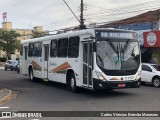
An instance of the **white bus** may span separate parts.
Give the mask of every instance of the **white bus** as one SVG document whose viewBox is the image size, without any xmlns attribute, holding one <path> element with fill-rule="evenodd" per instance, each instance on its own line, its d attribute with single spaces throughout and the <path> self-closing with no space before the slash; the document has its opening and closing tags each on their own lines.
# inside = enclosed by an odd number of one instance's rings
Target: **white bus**
<svg viewBox="0 0 160 120">
<path fill-rule="evenodd" d="M 141 78 L 141 63 L 139 43 L 138 44 L 137 36 L 135 32 L 126 30 L 108 29 L 97 28 L 95 29 L 89 29 L 60 34 L 38 38 L 27 40 L 21 41 L 21 48 L 20 52 L 21 54 L 20 63 L 20 67 L 21 73 L 30 77 L 30 80 L 34 81 L 36 77 L 45 80 L 58 82 L 66 84 L 73 92 L 76 92 L 77 87 L 87 88 L 93 90 L 109 89 L 126 88 L 135 88 L 140 86 Z"/>
</svg>

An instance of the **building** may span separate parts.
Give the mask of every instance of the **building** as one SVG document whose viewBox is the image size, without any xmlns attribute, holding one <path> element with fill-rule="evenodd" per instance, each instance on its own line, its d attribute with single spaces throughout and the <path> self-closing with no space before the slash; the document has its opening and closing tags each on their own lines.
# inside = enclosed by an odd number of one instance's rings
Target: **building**
<svg viewBox="0 0 160 120">
<path fill-rule="evenodd" d="M 32 29 L 34 30 L 28 29 L 16 29 L 12 28 L 12 22 L 3 22 L 2 24 L 2 28 L 0 29 L 9 30 L 14 30 L 15 32 L 20 34 L 20 37 L 17 37 L 17 41 L 18 39 L 19 41 L 33 38 L 33 34 L 36 32 L 40 33 L 44 33 L 47 34 L 48 32 L 43 30 L 43 26 L 37 26 Z M 6 55 L 4 51 L 0 50 L 0 57 L 6 57 Z M 19 58 L 19 51 L 16 50 L 15 52 L 16 58 Z"/>
<path fill-rule="evenodd" d="M 126 19 L 118 21 L 103 25 L 102 25 L 98 27 L 107 28 L 113 28 L 122 29 L 133 30 L 137 32 L 138 38 L 140 45 L 142 58 L 142 62 L 158 62 L 156 63 L 160 64 L 160 29 L 160 9 L 158 10 L 150 11 L 133 17 Z M 154 42 L 154 46 L 153 44 L 145 44 L 149 42 L 148 41 Z M 152 35 L 150 34 L 150 36 L 148 37 L 144 34 L 148 34 L 149 36 L 149 32 L 150 33 L 152 33 Z M 152 38 L 152 40 L 148 40 L 147 38 Z"/>
</svg>

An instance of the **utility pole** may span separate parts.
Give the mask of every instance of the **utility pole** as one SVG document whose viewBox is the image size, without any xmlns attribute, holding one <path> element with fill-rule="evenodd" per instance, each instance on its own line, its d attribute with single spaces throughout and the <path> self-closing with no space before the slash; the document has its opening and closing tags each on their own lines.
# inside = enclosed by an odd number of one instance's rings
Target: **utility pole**
<svg viewBox="0 0 160 120">
<path fill-rule="evenodd" d="M 86 27 L 84 24 L 84 20 L 83 15 L 84 7 L 83 0 L 81 0 L 81 5 L 80 6 L 81 10 L 80 21 L 80 29 L 85 29 Z"/>
</svg>

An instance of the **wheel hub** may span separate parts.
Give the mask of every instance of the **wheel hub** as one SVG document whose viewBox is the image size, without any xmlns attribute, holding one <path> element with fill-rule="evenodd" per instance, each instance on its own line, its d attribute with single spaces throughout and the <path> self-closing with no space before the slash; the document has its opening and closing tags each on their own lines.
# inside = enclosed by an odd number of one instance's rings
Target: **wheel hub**
<svg viewBox="0 0 160 120">
<path fill-rule="evenodd" d="M 31 71 L 30 76 L 31 81 L 33 78 L 33 73 Z"/>
<path fill-rule="evenodd" d="M 74 85 L 74 79 L 72 77 L 71 82 L 71 86 L 73 89 Z"/>
<path fill-rule="evenodd" d="M 160 81 L 157 79 L 155 79 L 154 82 L 154 86 L 158 87 L 160 83 Z"/>
</svg>

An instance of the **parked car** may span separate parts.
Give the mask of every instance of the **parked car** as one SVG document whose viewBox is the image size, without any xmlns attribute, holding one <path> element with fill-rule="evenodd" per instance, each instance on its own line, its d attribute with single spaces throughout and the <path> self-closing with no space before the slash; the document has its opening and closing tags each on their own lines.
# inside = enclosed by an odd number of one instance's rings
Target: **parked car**
<svg viewBox="0 0 160 120">
<path fill-rule="evenodd" d="M 16 60 L 7 60 L 5 64 L 5 70 L 8 70 L 9 69 L 13 71 L 14 70 L 16 70 L 16 65 L 17 67 L 18 61 Z"/>
<path fill-rule="evenodd" d="M 18 74 L 20 71 L 20 67 L 19 60 L 17 65 L 16 66 L 16 70 Z"/>
<path fill-rule="evenodd" d="M 7 60 L 5 64 L 5 70 L 10 69 L 11 65 L 11 60 Z"/>
<path fill-rule="evenodd" d="M 160 66 L 156 64 L 142 63 L 142 68 L 141 79 L 142 83 L 149 83 L 153 85 L 155 87 L 160 87 Z"/>
</svg>

